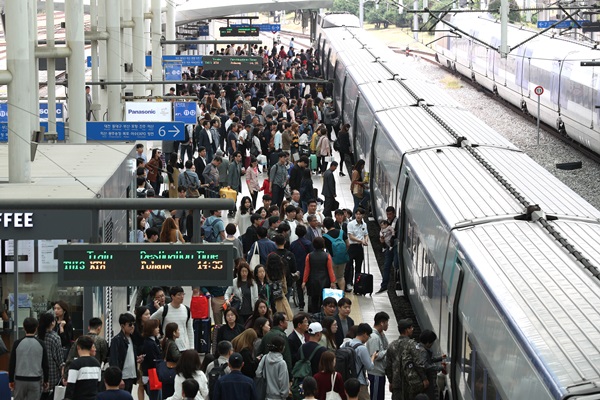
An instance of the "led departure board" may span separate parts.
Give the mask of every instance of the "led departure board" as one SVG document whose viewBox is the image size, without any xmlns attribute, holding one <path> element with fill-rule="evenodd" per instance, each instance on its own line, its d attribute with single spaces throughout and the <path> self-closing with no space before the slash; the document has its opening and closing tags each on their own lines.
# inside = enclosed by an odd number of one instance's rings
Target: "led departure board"
<svg viewBox="0 0 600 400">
<path fill-rule="evenodd" d="M 233 246 L 229 244 L 151 244 L 147 243 L 133 244 L 71 244 L 58 246 L 58 286 L 136 286 L 202 285 L 217 286 L 230 285 L 233 277 Z"/>
<path fill-rule="evenodd" d="M 260 71 L 263 67 L 263 59 L 259 56 L 203 56 L 203 68 L 206 70 L 247 70 Z"/>
<path fill-rule="evenodd" d="M 220 27 L 219 32 L 221 37 L 254 37 L 259 36 L 260 30 L 258 26 L 250 26 L 246 27 Z"/>
</svg>

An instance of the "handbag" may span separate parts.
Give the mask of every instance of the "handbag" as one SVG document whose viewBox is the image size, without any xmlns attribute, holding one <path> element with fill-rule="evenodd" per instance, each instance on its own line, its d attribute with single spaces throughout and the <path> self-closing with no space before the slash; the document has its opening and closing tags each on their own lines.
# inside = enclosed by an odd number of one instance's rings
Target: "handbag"
<svg viewBox="0 0 600 400">
<path fill-rule="evenodd" d="M 263 165 L 267 165 L 267 156 L 262 154 L 260 155 L 258 155 L 257 158 L 258 164 Z"/>
<path fill-rule="evenodd" d="M 167 362 L 166 359 L 161 359 L 156 361 L 156 370 L 158 375 L 158 379 L 159 379 L 161 383 L 168 383 L 173 384 L 177 374 L 175 370 L 175 363 L 171 362 Z M 174 343 L 170 343 L 169 347 L 170 346 L 174 345 Z M 169 348 L 167 349 L 166 353 L 168 353 Z"/>
<path fill-rule="evenodd" d="M 66 391 L 66 387 L 64 386 L 62 386 L 58 385 L 60 386 L 55 386 L 54 391 L 53 400 L 64 400 Z"/>
<path fill-rule="evenodd" d="M 273 300 L 278 300 L 283 298 L 284 297 L 283 288 L 283 282 L 281 281 L 275 281 L 271 283 L 272 295 Z"/>
<path fill-rule="evenodd" d="M 250 270 L 254 271 L 254 270 L 260 263 L 260 252 L 258 244 L 255 244 L 254 251 L 250 260 L 249 267 L 250 265 Z"/>
<path fill-rule="evenodd" d="M 154 390 L 153 391 L 162 389 L 162 383 L 159 378 L 158 376 L 157 369 L 155 368 L 149 368 L 148 370 L 148 374 L 149 382 L 148 380 L 150 390 Z"/>
<path fill-rule="evenodd" d="M 337 372 L 335 372 L 331 374 L 331 390 L 327 392 L 326 391 L 326 395 L 325 400 L 341 400 L 341 396 L 336 392 L 334 390 L 334 385 L 335 379 Z"/>
<path fill-rule="evenodd" d="M 263 360 L 263 366 L 262 370 L 261 377 L 256 377 L 254 378 L 256 397 L 258 399 L 265 399 L 266 395 L 267 383 L 265 375 L 265 365 L 264 367 L 265 362 Z"/>
<path fill-rule="evenodd" d="M 191 180 L 188 175 L 187 172 L 184 172 L 184 175 L 186 183 L 186 197 L 189 198 L 199 198 L 200 194 L 196 183 L 195 182 L 191 182 Z"/>
</svg>

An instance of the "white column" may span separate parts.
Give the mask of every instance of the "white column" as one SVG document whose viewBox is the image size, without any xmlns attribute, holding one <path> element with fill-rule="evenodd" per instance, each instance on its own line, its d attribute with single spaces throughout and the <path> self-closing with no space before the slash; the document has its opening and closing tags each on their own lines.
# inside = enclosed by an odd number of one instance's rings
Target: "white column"
<svg viewBox="0 0 600 400">
<path fill-rule="evenodd" d="M 98 80 L 108 81 L 108 68 L 107 45 L 107 40 L 98 41 Z M 107 87 L 101 88 L 101 86 L 96 86 L 96 90 L 99 96 L 98 101 L 100 105 L 100 109 L 97 116 L 100 121 L 106 120 L 108 100 L 108 92 Z M 98 24 L 98 32 L 106 32 L 106 0 L 97 0 Z"/>
<path fill-rule="evenodd" d="M 142 81 L 146 80 L 145 67 L 145 53 L 144 49 L 146 44 L 144 38 L 144 0 L 132 0 L 132 18 L 134 23 L 133 34 L 133 64 L 134 68 L 133 77 L 134 75 L 133 81 Z M 135 96 L 142 96 L 146 95 L 145 85 L 134 85 L 133 90 Z M 144 101 L 141 98 L 139 101 Z"/>
<path fill-rule="evenodd" d="M 506 58 L 508 53 L 507 36 L 508 13 L 509 5 L 509 0 L 501 0 L 500 15 L 501 13 L 501 37 L 500 54 L 502 58 Z"/>
<path fill-rule="evenodd" d="M 413 10 L 415 11 L 413 15 L 413 30 L 414 30 L 413 34 L 413 38 L 416 40 L 418 40 L 418 32 L 417 32 L 419 28 L 418 21 L 418 15 L 416 11 L 418 10 L 418 0 L 415 0 L 413 3 Z"/>
<path fill-rule="evenodd" d="M 161 38 L 161 0 L 151 0 L 151 4 L 152 20 L 151 24 L 152 60 L 152 81 L 159 81 L 163 80 L 162 65 L 162 47 L 160 42 Z M 153 85 L 153 95 L 164 95 L 163 85 Z"/>
<path fill-rule="evenodd" d="M 29 71 L 30 75 L 30 81 L 33 88 L 37 90 L 30 90 L 29 95 L 29 100 L 31 105 L 31 109 L 36 111 L 29 115 L 31 127 L 36 131 L 39 127 L 39 90 L 36 89 L 39 88 L 39 69 L 37 60 L 35 57 L 35 48 L 37 45 L 38 38 L 37 11 L 37 0 L 28 0 L 28 13 L 30 20 L 28 27 L 28 38 L 29 44 L 28 49 L 28 53 L 30 60 L 35 60 Z M 23 32 L 27 31 L 24 28 Z"/>
<path fill-rule="evenodd" d="M 365 0 L 359 0 L 359 24 L 361 28 L 363 27 L 364 15 L 364 4 Z"/>
<path fill-rule="evenodd" d="M 122 44 L 122 59 L 124 63 L 133 64 L 133 47 L 132 49 L 133 41 L 133 28 L 121 28 Z M 132 21 L 132 7 L 131 0 L 121 0 L 122 21 Z M 131 81 L 133 78 L 133 73 L 129 72 L 125 72 L 125 68 L 122 71 L 124 81 Z"/>
<path fill-rule="evenodd" d="M 47 58 L 47 86 L 48 108 L 48 128 L 47 132 L 56 132 L 56 91 L 55 78 L 56 74 L 55 65 L 55 59 L 51 58 Z M 55 43 L 54 26 L 54 0 L 46 0 L 46 31 L 47 47 L 53 47 Z"/>
<path fill-rule="evenodd" d="M 122 65 L 121 61 L 120 28 L 120 4 L 119 0 L 105 0 L 106 10 L 106 27 L 109 37 L 107 44 L 107 77 L 108 81 L 113 82 L 121 81 L 121 71 Z M 107 120 L 112 121 L 122 121 L 121 92 L 121 85 L 107 85 L 108 97 L 108 116 Z"/>
<path fill-rule="evenodd" d="M 176 40 L 176 16 L 175 1 L 167 1 L 166 6 L 166 15 L 165 34 L 166 40 Z M 179 45 L 166 45 L 166 54 L 171 55 L 175 55 Z"/>
<path fill-rule="evenodd" d="M 8 97 L 10 101 L 8 107 L 9 117 L 8 121 L 9 137 L 8 141 L 9 173 L 9 183 L 31 183 L 31 175 L 30 151 L 32 128 L 30 114 L 38 115 L 38 107 L 32 109 L 29 92 L 31 91 L 31 74 L 32 62 L 29 57 L 31 42 L 29 38 L 29 27 L 31 19 L 37 16 L 29 14 L 28 2 L 22 1 L 9 1 L 5 3 L 6 23 L 6 39 L 7 67 L 12 76 L 12 81 L 8 86 Z"/>
<path fill-rule="evenodd" d="M 69 141 L 72 143 L 86 143 L 86 105 L 85 82 L 85 65 L 83 3 L 78 0 L 66 0 L 65 6 L 66 18 L 66 35 L 67 45 L 71 50 L 72 54 L 68 59 L 68 85 L 69 131 Z"/>
</svg>

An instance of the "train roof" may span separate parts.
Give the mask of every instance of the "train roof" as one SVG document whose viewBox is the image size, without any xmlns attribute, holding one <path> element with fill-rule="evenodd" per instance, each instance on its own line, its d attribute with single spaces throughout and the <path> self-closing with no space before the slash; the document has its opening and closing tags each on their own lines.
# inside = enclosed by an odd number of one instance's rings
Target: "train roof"
<svg viewBox="0 0 600 400">
<path fill-rule="evenodd" d="M 357 85 L 361 85 L 368 82 L 372 82 L 382 80 L 390 80 L 393 76 L 385 67 L 378 63 L 367 63 L 363 64 L 357 64 L 349 66 L 346 70 L 348 74 Z"/>
<path fill-rule="evenodd" d="M 524 207 L 505 189 L 498 182 L 480 163 L 463 148 L 452 147 L 425 150 L 405 155 L 405 162 L 412 172 L 420 187 L 428 189 L 426 195 L 434 206 L 439 218 L 447 228 L 451 229 L 464 224 L 483 223 L 498 218 L 510 218 L 522 214 Z"/>
<path fill-rule="evenodd" d="M 481 153 L 490 164 L 532 204 L 538 204 L 546 214 L 564 217 L 600 220 L 600 211 L 595 208 L 562 182 L 524 153 L 518 152 L 508 152 L 500 149 L 486 148 L 478 148 L 477 151 Z"/>
<path fill-rule="evenodd" d="M 426 104 L 435 106 L 440 105 L 461 108 L 464 107 L 447 92 L 443 90 L 435 83 L 422 79 L 408 79 L 402 81 L 404 85 L 418 95 Z"/>
<path fill-rule="evenodd" d="M 463 255 L 473 269 L 478 281 L 482 284 L 505 321 L 512 326 L 512 330 L 532 363 L 536 364 L 550 390 L 564 394 L 600 384 L 600 310 L 597 306 L 600 302 L 600 292 L 599 281 L 593 277 L 548 234 L 540 224 L 522 221 L 506 221 L 454 231 L 454 237 L 462 251 L 469 250 Z M 504 381 L 512 381 L 512 385 L 506 386 L 506 390 L 523 393 L 528 389 L 518 388 L 529 383 L 526 377 L 514 376 L 519 373 L 508 368 L 495 368 L 497 372 L 512 375 L 499 377 Z M 479 337 L 489 345 L 494 343 L 494 332 L 489 331 Z M 569 221 L 560 224 L 571 225 L 584 237 L 582 225 Z M 600 232 L 598 224 L 587 224 L 587 228 Z M 509 367 L 511 358 L 506 357 L 504 361 Z M 600 258 L 595 258 L 597 264 Z"/>
<path fill-rule="evenodd" d="M 359 19 L 355 15 L 348 13 L 327 13 L 329 14 L 322 15 L 321 26 L 325 29 L 329 28 L 346 26 L 353 27 L 360 27 L 360 23 Z"/>
<path fill-rule="evenodd" d="M 417 104 L 417 99 L 410 94 L 404 87 L 394 80 L 387 80 L 383 81 L 380 81 L 368 83 L 361 85 L 362 98 L 370 105 L 372 110 L 376 113 L 382 110 L 386 110 L 392 108 L 407 106 L 413 106 Z"/>
</svg>

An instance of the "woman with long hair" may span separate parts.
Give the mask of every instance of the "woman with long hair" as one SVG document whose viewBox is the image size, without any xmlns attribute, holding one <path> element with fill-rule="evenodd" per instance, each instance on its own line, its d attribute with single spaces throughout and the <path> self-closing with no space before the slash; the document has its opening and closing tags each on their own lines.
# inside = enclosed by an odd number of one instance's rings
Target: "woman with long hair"
<svg viewBox="0 0 600 400">
<path fill-rule="evenodd" d="M 148 170 L 147 178 L 153 188 L 155 192 L 156 196 L 160 196 L 160 190 L 162 182 L 162 177 L 163 163 L 161 157 L 162 151 L 157 148 L 152 149 L 152 154 L 151 158 L 146 165 L 146 167 Z"/>
<path fill-rule="evenodd" d="M 261 187 L 259 183 L 258 176 L 260 172 L 258 168 L 258 163 L 257 159 L 253 156 L 251 156 L 249 169 L 247 167 L 246 174 L 246 181 L 248 189 L 251 195 L 251 204 L 252 208 L 256 207 L 257 198 Z M 240 230 L 240 232 L 245 233 L 245 231 Z M 242 203 L 244 200 L 242 198 Z"/>
<path fill-rule="evenodd" d="M 244 234 L 249 226 L 251 226 L 250 217 L 253 213 L 253 200 L 248 196 L 244 196 L 241 200 L 240 205 L 237 211 L 235 216 L 234 223 L 238 228 L 240 233 Z"/>
<path fill-rule="evenodd" d="M 270 306 L 265 299 L 259 298 L 255 303 L 253 312 L 251 316 L 246 320 L 245 327 L 247 329 L 253 327 L 256 320 L 261 317 L 267 318 L 272 323 L 272 315 Z"/>
<path fill-rule="evenodd" d="M 167 368 L 174 368 L 179 360 L 181 354 L 175 342 L 179 338 L 180 334 L 178 324 L 171 322 L 166 325 L 164 329 L 164 336 L 161 342 L 161 349 Z M 174 380 L 169 381 L 160 381 L 163 383 L 162 394 L 163 398 L 169 397 L 173 395 L 175 390 L 174 385 Z"/>
<path fill-rule="evenodd" d="M 42 341 L 44 344 L 47 356 L 49 376 L 48 378 L 49 390 L 52 390 L 60 382 L 61 376 L 61 366 L 65 360 L 60 337 L 54 330 L 56 322 L 53 313 L 47 312 L 40 315 L 38 330 L 38 339 Z M 50 392 L 45 390 L 42 394 L 41 399 L 49 399 Z"/>
<path fill-rule="evenodd" d="M 195 350 L 185 350 L 182 354 L 175 368 L 177 373 L 175 380 L 175 393 L 170 397 L 164 400 L 183 400 L 182 391 L 182 383 L 187 379 L 193 379 L 197 381 L 199 385 L 199 391 L 193 400 L 202 400 L 208 397 L 209 393 L 208 382 L 206 375 L 201 369 L 202 365 L 198 352 Z"/>
<path fill-rule="evenodd" d="M 61 345 L 63 349 L 63 353 L 65 358 L 68 353 L 73 342 L 73 338 L 74 330 L 71 320 L 69 310 L 69 306 L 64 300 L 60 300 L 55 303 L 53 308 L 54 312 L 54 316 L 56 320 L 54 331 L 58 333 L 61 341 Z"/>
<path fill-rule="evenodd" d="M 269 307 L 273 309 L 274 305 L 271 297 L 270 288 L 270 284 L 267 272 L 265 266 L 259 263 L 254 270 L 254 277 L 257 285 L 258 293 L 259 298 L 265 300 Z"/>
<path fill-rule="evenodd" d="M 131 340 L 136 350 L 136 354 L 143 354 L 143 349 L 144 339 L 143 335 L 144 323 L 150 319 L 151 314 L 149 308 L 145 306 L 139 306 L 134 309 L 135 321 L 135 328 L 131 336 Z M 144 392 L 145 392 L 143 383 L 141 375 L 138 374 L 138 399 L 143 400 L 145 396 Z"/>
<path fill-rule="evenodd" d="M 257 338 L 254 343 L 254 354 L 260 354 L 259 347 L 260 349 L 261 342 L 264 336 L 270 331 L 271 327 L 271 323 L 268 318 L 262 317 L 258 317 L 255 321 L 252 329 L 257 333 Z"/>
<path fill-rule="evenodd" d="M 136 217 L 136 230 L 130 232 L 130 242 L 135 243 L 143 243 L 145 239 L 145 230 L 146 220 L 143 215 L 144 214 L 141 214 Z"/>
<path fill-rule="evenodd" d="M 159 321 L 150 319 L 144 323 L 143 335 L 144 339 L 141 354 L 146 354 L 141 364 L 142 378 L 146 392 L 150 399 L 151 400 L 162 400 L 162 389 L 154 390 L 150 389 L 148 370 L 156 366 L 155 360 L 161 359 L 162 357 L 159 345 L 160 344 L 158 338 L 160 329 L 159 328 Z"/>
<path fill-rule="evenodd" d="M 169 217 L 164 220 L 160 234 L 160 243 L 185 243 L 185 239 L 179 230 L 179 228 L 174 219 Z"/>
<path fill-rule="evenodd" d="M 180 168 L 184 168 L 179 161 L 177 152 L 171 152 L 169 158 L 169 160 L 166 168 L 169 182 L 169 198 L 178 198 L 178 181 L 180 172 Z"/>
<path fill-rule="evenodd" d="M 225 301 L 228 306 L 231 306 L 232 299 L 239 299 L 240 303 L 239 304 L 238 311 L 240 318 L 240 323 L 243 324 L 252 313 L 254 305 L 258 299 L 258 288 L 254 280 L 253 275 L 248 264 L 242 259 L 239 264 L 237 270 L 237 277 L 233 279 L 233 285 L 228 288 L 225 294 Z"/>
<path fill-rule="evenodd" d="M 241 353 L 244 363 L 241 370 L 241 373 L 251 378 L 255 378 L 256 369 L 261 357 L 254 357 L 254 343 L 257 339 L 257 335 L 255 329 L 247 329 L 232 340 L 232 344 L 234 352 Z"/>
<path fill-rule="evenodd" d="M 365 161 L 361 159 L 354 166 L 352 171 L 351 180 L 351 187 L 350 187 L 354 201 L 354 206 L 353 213 L 356 213 L 356 210 L 360 207 L 366 210 L 368 203 L 370 194 L 368 190 L 368 186 L 364 179 L 364 173 Z"/>
<path fill-rule="evenodd" d="M 323 334 L 321 339 L 319 343 L 325 347 L 334 351 L 337 349 L 336 340 L 336 333 L 338 329 L 338 325 L 336 319 L 332 317 L 325 317 L 322 322 L 323 330 Z"/>
<path fill-rule="evenodd" d="M 266 398 L 270 400 L 284 400 L 288 397 L 289 391 L 289 383 L 288 368 L 282 354 L 285 347 L 285 340 L 279 336 L 275 336 L 272 340 L 268 347 L 269 352 L 266 356 L 262 357 L 260 362 L 256 371 L 256 377 L 265 377 L 267 389 L 266 392 Z"/>
<path fill-rule="evenodd" d="M 323 126 L 318 130 L 319 134 L 319 139 L 317 143 L 318 169 L 322 175 L 327 169 L 328 162 L 327 158 L 331 156 L 331 146 L 330 141 L 327 135 L 327 129 Z"/>
<path fill-rule="evenodd" d="M 329 350 L 322 353 L 319 365 L 319 372 L 313 376 L 317 383 L 319 389 L 317 399 L 321 400 L 325 400 L 327 392 L 332 391 L 332 390 L 339 394 L 342 400 L 346 400 L 346 396 L 343 379 L 340 373 L 335 371 L 336 357 L 334 352 Z"/>
</svg>

